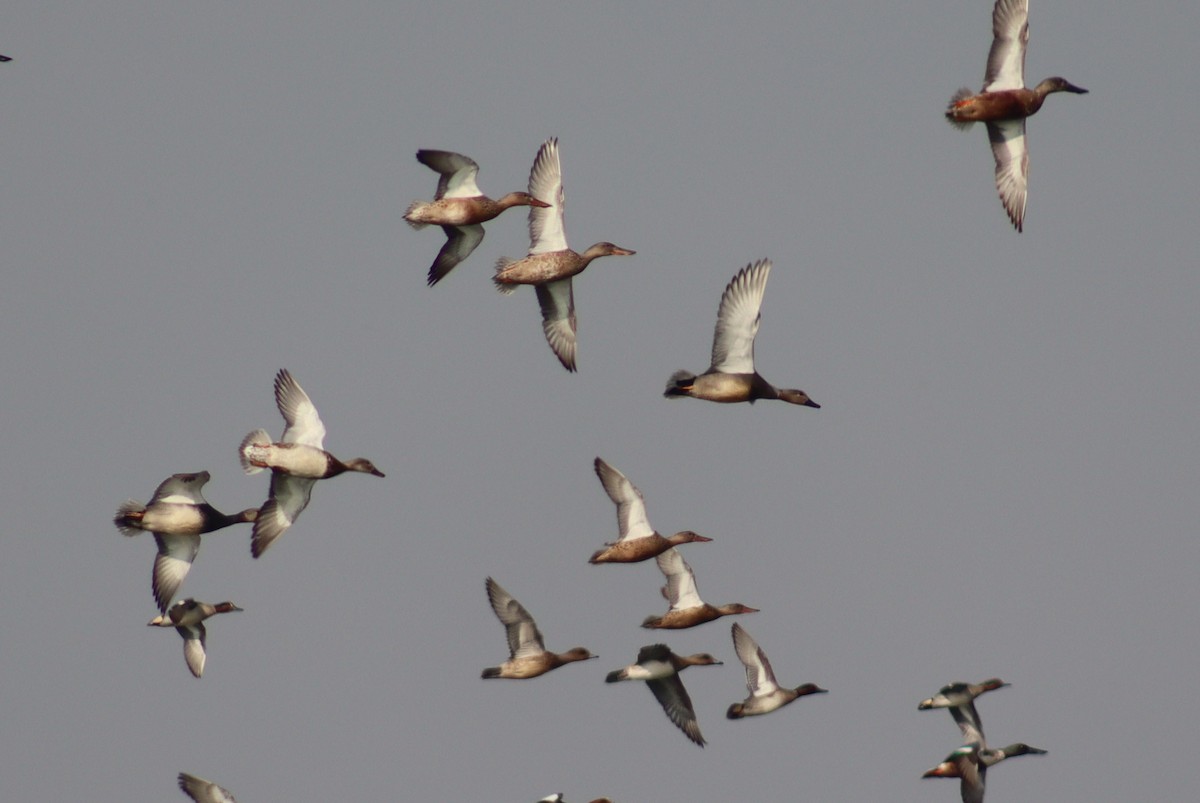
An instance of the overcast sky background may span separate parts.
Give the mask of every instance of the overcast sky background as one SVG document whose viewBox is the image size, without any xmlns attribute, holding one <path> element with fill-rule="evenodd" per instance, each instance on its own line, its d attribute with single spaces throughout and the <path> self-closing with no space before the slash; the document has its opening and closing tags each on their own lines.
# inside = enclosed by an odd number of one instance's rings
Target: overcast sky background
<svg viewBox="0 0 1200 803">
<path fill-rule="evenodd" d="M 982 85 L 992 3 L 780 4 L 503 3 L 113 2 L 103 4 L 11 2 L 1 15 L 0 176 L 3 557 L 0 574 L 0 800 L 174 801 L 179 770 L 220 782 L 242 801 L 533 800 L 559 790 L 575 801 L 865 800 L 957 802 L 957 784 L 919 777 L 959 744 L 950 716 L 915 707 L 945 682 L 998 676 L 1014 684 L 979 701 L 991 743 L 1028 742 L 1050 753 L 1012 761 L 989 774 L 988 801 L 1185 800 L 1196 794 L 1187 748 L 1195 742 L 1198 586 L 1198 116 L 1190 97 L 1200 5 L 1034 2 L 1027 82 L 1061 74 L 1092 93 L 1054 96 L 1029 124 L 1030 190 L 1024 234 L 1013 231 L 997 197 L 985 131 L 956 132 L 941 116 L 955 88 Z M 271 378 L 287 366 L 319 407 L 335 455 L 370 457 L 387 478 L 353 475 L 320 483 L 300 521 L 256 562 L 245 525 L 208 536 L 181 594 L 246 609 L 210 621 L 205 678 L 190 677 L 175 633 L 148 628 L 153 537 L 123 538 L 110 522 L 117 505 L 177 472 L 212 471 L 206 498 L 224 512 L 262 504 L 269 480 L 241 474 L 235 449 L 251 428 L 282 432 Z M 458 150 L 480 163 L 480 189 L 494 197 L 524 187 L 539 144 L 559 136 L 572 247 L 607 239 L 639 253 L 595 262 L 576 282 L 579 374 L 565 373 L 544 342 L 532 290 L 501 297 L 488 281 L 497 256 L 524 256 L 528 243 L 524 209 L 492 221 L 480 249 L 433 290 L 424 285 L 442 233 L 410 230 L 400 217 L 411 200 L 432 198 L 437 176 L 412 158 L 418 147 Z M 760 607 L 741 619 L 789 686 L 812 680 L 831 690 L 764 718 L 728 722 L 723 711 L 747 694 L 727 620 L 661 635 L 637 625 L 665 609 L 655 564 L 590 567 L 586 557 L 617 533 L 614 512 L 591 469 L 600 454 L 640 486 L 658 530 L 693 529 L 715 540 L 685 548 L 706 601 Z M 757 346 L 758 369 L 773 383 L 805 389 L 823 408 L 666 401 L 660 393 L 673 370 L 706 368 L 719 294 L 738 268 L 762 256 L 774 259 Z M 602 680 L 660 637 L 678 652 L 713 651 L 726 665 L 684 674 L 709 746 L 699 750 L 670 724 L 645 688 Z M 527 682 L 481 681 L 479 671 L 506 658 L 505 638 L 483 591 L 491 574 L 534 614 L 552 651 L 583 645 L 601 657 Z"/>
</svg>

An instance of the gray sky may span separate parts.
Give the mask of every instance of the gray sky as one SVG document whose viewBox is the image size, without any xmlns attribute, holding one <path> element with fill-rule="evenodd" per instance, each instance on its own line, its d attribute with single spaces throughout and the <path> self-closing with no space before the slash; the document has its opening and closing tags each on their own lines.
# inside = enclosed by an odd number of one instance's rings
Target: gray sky
<svg viewBox="0 0 1200 803">
<path fill-rule="evenodd" d="M 1092 93 L 1054 96 L 1029 124 L 1030 192 L 1024 235 L 1013 231 L 996 196 L 985 131 L 955 132 L 940 116 L 953 90 L 982 84 L 992 4 L 918 1 L 866 14 L 861 4 L 695 6 L 571 3 L 112 2 L 101 4 L 10 3 L 0 23 L 0 192 L 4 559 L 0 564 L 0 800 L 176 801 L 179 770 L 217 781 L 244 801 L 533 800 L 560 789 L 573 801 L 858 800 L 957 801 L 956 784 L 919 777 L 959 743 L 949 716 L 915 707 L 944 682 L 1000 676 L 1014 685 L 980 701 L 991 742 L 1025 741 L 1050 751 L 994 770 L 987 801 L 1187 800 L 1196 786 L 1179 748 L 1196 737 L 1197 465 L 1197 108 L 1186 101 L 1200 6 L 1034 3 L 1027 79 L 1063 75 Z M 260 561 L 250 559 L 246 526 L 208 536 L 182 594 L 246 609 L 211 622 L 205 678 L 190 678 L 175 634 L 150 628 L 152 537 L 123 538 L 109 522 L 117 505 L 176 472 L 211 470 L 207 499 L 226 512 L 262 503 L 268 479 L 241 475 L 235 447 L 250 428 L 282 431 L 270 384 L 277 368 L 289 367 L 322 412 L 335 455 L 370 457 L 388 477 L 348 476 L 317 485 L 310 509 Z M 694 529 L 715 541 L 687 547 L 705 599 L 762 608 L 740 620 L 771 657 L 781 681 L 831 689 L 763 719 L 727 722 L 723 710 L 746 693 L 725 620 L 665 636 L 676 652 L 712 651 L 727 664 L 685 674 L 709 746 L 700 751 L 671 726 L 645 689 L 601 681 L 658 636 L 637 624 L 664 609 L 655 564 L 590 567 L 585 559 L 615 532 L 615 517 L 590 465 L 600 454 L 641 487 L 658 530 Z M 477 252 L 432 291 L 423 280 L 443 236 L 402 223 L 407 203 L 432 196 L 437 177 L 412 158 L 418 147 L 460 150 L 480 163 L 479 186 L 493 196 L 523 188 L 540 142 L 560 137 L 571 245 L 611 240 L 639 254 L 598 262 L 576 280 L 580 374 L 567 375 L 544 344 L 532 291 L 501 297 L 488 280 L 497 256 L 522 256 L 528 244 L 523 209 L 494 220 Z M 706 368 L 719 293 L 738 268 L 761 256 L 774 259 L 756 355 L 767 379 L 810 392 L 821 411 L 772 403 L 731 407 L 660 398 L 672 370 Z M 479 680 L 507 651 L 483 589 L 491 574 L 534 614 L 552 650 L 586 645 L 601 658 L 524 683 Z"/>
</svg>

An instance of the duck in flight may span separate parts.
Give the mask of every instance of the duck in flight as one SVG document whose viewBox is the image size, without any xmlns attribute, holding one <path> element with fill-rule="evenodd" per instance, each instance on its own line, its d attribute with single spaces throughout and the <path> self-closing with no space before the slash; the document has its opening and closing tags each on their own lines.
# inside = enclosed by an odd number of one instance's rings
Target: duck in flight
<svg viewBox="0 0 1200 803">
<path fill-rule="evenodd" d="M 610 563 L 630 563 L 644 561 L 680 544 L 692 542 L 711 542 L 711 538 L 699 535 L 690 530 L 678 532 L 668 537 L 664 537 L 651 527 L 648 521 L 643 497 L 639 489 L 618 470 L 597 456 L 593 465 L 605 491 L 617 507 L 619 538 L 593 554 L 589 560 L 591 564 Z"/>
<path fill-rule="evenodd" d="M 760 260 L 747 266 L 737 273 L 727 286 L 721 298 L 713 340 L 711 366 L 699 376 L 684 370 L 676 371 L 669 379 L 664 394 L 667 398 L 690 397 L 721 403 L 753 402 L 759 399 L 776 399 L 795 404 L 817 408 L 821 407 L 801 390 L 776 388 L 764 379 L 754 368 L 754 343 L 761 320 L 760 309 L 772 264 L 771 260 Z"/>
<path fill-rule="evenodd" d="M 1084 94 L 1088 91 L 1060 77 L 1047 78 L 1031 89 L 1024 86 L 1024 65 L 1028 38 L 1028 0 L 996 0 L 993 12 L 993 42 L 988 56 L 984 85 L 980 94 L 963 87 L 953 96 L 945 113 L 946 119 L 957 127 L 965 129 L 975 122 L 985 122 L 994 157 L 996 186 L 1004 207 L 1014 227 L 1021 233 L 1026 209 L 1029 159 L 1025 134 L 1025 119 L 1038 111 L 1049 94 L 1056 92 Z"/>
<path fill-rule="evenodd" d="M 178 601 L 164 614 L 157 616 L 149 622 L 147 626 L 174 627 L 183 639 L 183 650 L 186 664 L 195 678 L 201 678 L 206 662 L 206 629 L 203 621 L 217 614 L 244 610 L 229 601 L 213 604 L 201 602 L 191 598 Z"/>
<path fill-rule="evenodd" d="M 689 739 L 702 748 L 705 742 L 700 730 L 692 702 L 678 674 L 688 666 L 707 665 L 721 665 L 721 661 L 706 653 L 681 656 L 674 653 L 664 644 L 646 645 L 640 649 L 635 663 L 609 673 L 606 677 L 606 683 L 644 680 L 668 717 Z"/>
<path fill-rule="evenodd" d="M 431 224 L 441 226 L 447 239 L 429 270 L 427 281 L 429 286 L 435 285 L 477 248 L 484 236 L 482 223 L 494 219 L 507 209 L 517 206 L 546 207 L 551 205 L 525 192 L 512 192 L 494 200 L 481 193 L 475 180 L 480 166 L 471 158 L 455 152 L 424 149 L 417 152 L 417 160 L 439 174 L 438 186 L 434 201 L 417 201 L 410 204 L 403 218 L 416 230 Z"/>
<path fill-rule="evenodd" d="M 596 258 L 612 255 L 632 255 L 637 252 L 606 242 L 598 242 L 579 254 L 568 247 L 564 227 L 564 196 L 557 138 L 551 138 L 541 145 L 531 170 L 528 187 L 530 195 L 549 202 L 549 206 L 532 206 L 529 213 L 530 248 L 527 256 L 519 260 L 499 258 L 493 279 L 498 290 L 506 294 L 512 293 L 519 284 L 534 285 L 542 316 L 543 331 L 552 350 L 564 368 L 571 372 L 576 370 L 576 323 L 572 277 L 582 272 Z"/>
<path fill-rule="evenodd" d="M 694 573 L 677 548 L 671 548 L 657 555 L 656 562 L 667 581 L 660 591 L 669 604 L 669 611 L 661 616 L 649 616 L 643 622 L 641 627 L 653 629 L 685 629 L 714 620 L 723 616 L 758 612 L 759 610 L 740 603 L 733 603 L 717 606 L 704 602 L 699 596 Z"/>
<path fill-rule="evenodd" d="M 1010 686 L 998 678 L 991 678 L 976 684 L 957 681 L 945 685 L 933 696 L 922 701 L 917 710 L 925 710 L 937 708 L 948 708 L 953 719 L 960 729 L 964 744 L 976 743 L 986 748 L 981 719 L 976 708 L 974 700 L 983 693 Z"/>
<path fill-rule="evenodd" d="M 745 701 L 731 705 L 727 711 L 727 718 L 734 719 L 767 714 L 789 704 L 802 696 L 828 692 L 812 683 L 807 683 L 795 688 L 785 688 L 779 686 L 770 663 L 765 653 L 739 623 L 734 623 L 731 629 L 735 652 L 745 668 L 747 687 L 751 695 Z"/>
<path fill-rule="evenodd" d="M 1018 755 L 1045 755 L 1047 751 L 1019 743 L 998 749 L 987 749 L 974 742 L 959 747 L 936 766 L 925 772 L 922 777 L 929 778 L 935 777 L 960 779 L 960 793 L 963 803 L 982 803 L 984 798 L 986 775 L 988 768 L 1007 758 Z"/>
<path fill-rule="evenodd" d="M 145 531 L 154 533 L 158 549 L 152 572 L 152 591 L 161 613 L 165 612 L 191 568 L 200 548 L 201 535 L 239 523 L 255 522 L 259 510 L 253 507 L 231 515 L 221 513 L 205 500 L 201 490 L 212 476 L 206 471 L 175 474 L 160 483 L 148 505 L 130 499 L 119 507 L 114 522 L 119 531 L 130 537 Z"/>
<path fill-rule="evenodd" d="M 490 576 L 486 580 L 486 589 L 490 603 L 496 616 L 505 627 L 510 653 L 509 660 L 498 666 L 485 668 L 481 674 L 484 679 L 496 678 L 527 679 L 539 676 L 568 663 L 595 658 L 587 649 L 578 646 L 560 655 L 546 650 L 543 638 L 533 618 L 525 608 Z"/>
<path fill-rule="evenodd" d="M 343 462 L 322 448 L 326 430 L 315 407 L 306 393 L 285 368 L 277 373 L 274 384 L 276 404 L 286 424 L 280 441 L 274 442 L 265 430 L 259 429 L 247 434 L 239 448 L 239 457 L 245 473 L 253 474 L 269 468 L 272 473 L 269 499 L 260 509 L 252 531 L 251 552 L 256 559 L 292 525 L 308 504 L 315 481 L 350 472 L 366 473 L 379 477 L 385 476 L 369 459 L 359 457 Z"/>
</svg>

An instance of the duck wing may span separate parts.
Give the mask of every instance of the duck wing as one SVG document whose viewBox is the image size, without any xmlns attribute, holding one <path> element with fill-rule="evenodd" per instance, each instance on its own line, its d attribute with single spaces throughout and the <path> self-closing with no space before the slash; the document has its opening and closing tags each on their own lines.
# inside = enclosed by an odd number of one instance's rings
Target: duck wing
<svg viewBox="0 0 1200 803">
<path fill-rule="evenodd" d="M 1028 0 L 997 0 L 993 12 L 993 30 L 994 38 L 988 56 L 983 91 L 989 92 L 1024 88 L 1023 78 L 1025 55 L 1029 36 L 1028 29 Z"/>
<path fill-rule="evenodd" d="M 435 150 L 419 150 L 416 156 L 417 160 L 439 173 L 439 182 L 435 199 L 450 198 L 475 197 L 482 195 L 476 183 L 476 178 L 479 167 L 476 162 L 468 157 L 454 152 Z"/>
<path fill-rule="evenodd" d="M 1027 180 L 1029 160 L 1025 134 L 1025 120 L 1021 119 L 986 123 L 987 130 L 995 161 L 995 179 L 998 192 L 1008 216 L 1018 231 L 1022 231 L 1027 197 Z"/>
<path fill-rule="evenodd" d="M 542 325 L 547 342 L 562 365 L 570 372 L 576 371 L 575 355 L 576 351 L 576 322 L 573 295 L 573 285 L 571 277 L 537 285 L 535 289 L 542 315 Z"/>
<path fill-rule="evenodd" d="M 754 341 L 760 325 L 760 309 L 772 263 L 770 260 L 761 260 L 745 267 L 734 276 L 725 289 L 720 302 L 714 336 L 710 371 L 734 374 L 749 374 L 754 372 Z"/>
<path fill-rule="evenodd" d="M 505 627 L 510 651 L 510 658 L 515 659 L 533 655 L 539 655 L 545 652 L 544 641 L 533 618 L 524 607 L 495 581 L 489 577 L 486 582 L 489 600 L 497 617 Z"/>
<path fill-rule="evenodd" d="M 201 678 L 206 662 L 206 629 L 202 621 L 193 624 L 177 626 L 176 629 L 183 639 L 183 651 L 186 664 L 193 675 L 197 678 Z"/>
<path fill-rule="evenodd" d="M 201 540 L 199 534 L 169 534 L 155 533 L 158 551 L 154 561 L 152 575 L 152 590 L 161 613 L 166 613 L 173 598 L 187 575 L 198 552 Z"/>
<path fill-rule="evenodd" d="M 648 680 L 647 684 L 668 717 L 690 740 L 702 747 L 706 744 L 699 728 L 692 703 L 678 673 L 665 678 Z"/>
<path fill-rule="evenodd" d="M 962 774 L 960 789 L 962 803 L 983 803 L 984 799 L 986 772 L 988 768 L 975 760 L 965 762 L 961 770 Z"/>
<path fill-rule="evenodd" d="M 322 449 L 326 430 L 315 407 L 306 393 L 286 369 L 281 369 L 275 379 L 275 396 L 278 408 L 286 423 L 281 442 L 302 444 Z"/>
<path fill-rule="evenodd" d="M 745 667 L 747 687 L 753 696 L 769 696 L 779 688 L 767 656 L 748 633 L 738 623 L 732 625 L 732 636 L 736 654 Z"/>
<path fill-rule="evenodd" d="M 251 554 L 256 558 L 260 557 L 267 548 L 290 527 L 309 503 L 315 479 L 297 477 L 273 471 L 271 483 L 270 497 L 262 507 L 252 529 Z"/>
<path fill-rule="evenodd" d="M 595 470 L 607 495 L 617 507 L 619 531 L 619 541 L 626 541 L 654 535 L 655 531 L 648 522 L 643 495 L 622 473 L 597 456 L 594 462 Z"/>
<path fill-rule="evenodd" d="M 556 138 L 550 138 L 540 147 L 530 174 L 528 185 L 529 194 L 551 206 L 543 208 L 530 206 L 529 215 L 529 228 L 531 243 L 529 255 L 564 250 L 568 249 L 564 227 L 564 196 L 561 178 L 561 169 Z"/>
<path fill-rule="evenodd" d="M 178 776 L 179 788 L 197 803 L 237 803 L 230 792 L 216 784 L 189 774 L 180 772 Z"/>
<path fill-rule="evenodd" d="M 211 475 L 206 471 L 196 473 L 183 473 L 175 474 L 162 482 L 156 489 L 150 503 L 207 505 L 207 502 L 200 491 L 209 480 Z"/>
<path fill-rule="evenodd" d="M 659 568 L 666 577 L 667 583 L 662 589 L 664 597 L 669 601 L 669 610 L 683 610 L 702 606 L 704 602 L 699 596 L 693 571 L 677 548 L 672 547 L 659 554 L 656 559 Z"/>
<path fill-rule="evenodd" d="M 443 230 L 447 237 L 447 241 L 442 247 L 429 270 L 427 284 L 432 287 L 464 260 L 477 248 L 484 238 L 484 228 L 479 223 L 461 226 L 442 226 Z"/>
<path fill-rule="evenodd" d="M 984 735 L 981 719 L 974 704 L 974 699 L 961 705 L 949 706 L 949 712 L 962 733 L 964 744 L 976 744 L 981 750 L 987 748 L 986 739 Z"/>
</svg>

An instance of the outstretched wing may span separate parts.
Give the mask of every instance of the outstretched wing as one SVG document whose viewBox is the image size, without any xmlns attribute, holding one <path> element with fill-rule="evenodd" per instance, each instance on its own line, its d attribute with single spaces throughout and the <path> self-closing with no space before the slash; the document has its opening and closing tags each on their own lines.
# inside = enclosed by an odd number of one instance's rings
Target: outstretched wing
<svg viewBox="0 0 1200 803">
<path fill-rule="evenodd" d="M 576 320 L 574 307 L 572 277 L 537 285 L 535 289 L 542 315 L 543 331 L 550 347 L 563 366 L 569 371 L 574 372 L 576 368 L 575 356 L 576 352 Z"/>
<path fill-rule="evenodd" d="M 478 165 L 470 158 L 458 153 L 438 150 L 419 150 L 416 156 L 417 160 L 439 173 L 439 183 L 435 199 L 450 198 L 475 197 L 482 195 L 476 183 Z"/>
<path fill-rule="evenodd" d="M 770 260 L 760 260 L 744 268 L 735 275 L 724 291 L 719 307 L 713 342 L 711 370 L 723 373 L 745 374 L 754 373 L 754 340 L 760 325 L 760 309 L 767 281 L 772 264 Z"/>
<path fill-rule="evenodd" d="M 531 171 L 528 184 L 528 193 L 551 206 L 543 208 L 530 206 L 529 227 L 531 243 L 529 254 L 537 254 L 568 249 L 564 228 L 564 196 L 561 177 L 561 169 L 556 138 L 550 138 L 540 147 Z"/>
<path fill-rule="evenodd" d="M 543 639 L 533 618 L 524 607 L 495 581 L 488 576 L 486 583 L 489 600 L 497 617 L 505 627 L 511 658 L 515 659 L 542 654 L 545 650 Z"/>
<path fill-rule="evenodd" d="M 626 541 L 653 535 L 655 532 L 648 522 L 644 500 L 640 490 L 619 471 L 597 456 L 594 462 L 595 470 L 610 500 L 616 504 L 619 528 L 619 541 Z"/>
<path fill-rule="evenodd" d="M 429 270 L 427 282 L 429 286 L 433 286 L 470 255 L 482 241 L 485 231 L 480 223 L 461 226 L 442 226 L 447 239 Z"/>
<path fill-rule="evenodd" d="M 997 0 L 993 12 L 993 41 L 988 57 L 983 88 L 985 92 L 1018 89 L 1025 87 L 1023 78 L 1025 55 L 1029 36 L 1028 29 L 1028 0 Z"/>
<path fill-rule="evenodd" d="M 656 556 L 656 561 L 667 580 L 667 585 L 663 587 L 663 593 L 669 604 L 669 610 L 683 610 L 701 606 L 704 604 L 698 593 L 694 573 L 677 548 L 672 547 Z"/>
<path fill-rule="evenodd" d="M 745 667 L 748 689 L 753 696 L 769 696 L 779 689 L 772 669 L 766 655 L 753 639 L 737 622 L 732 627 L 732 636 L 736 654 Z"/>
<path fill-rule="evenodd" d="M 995 161 L 995 179 L 998 192 L 1008 216 L 1018 231 L 1022 231 L 1027 195 L 1028 165 L 1029 161 L 1025 133 L 1025 121 L 1021 119 L 987 123 L 987 130 Z"/>
<path fill-rule="evenodd" d="M 281 443 L 295 443 L 322 448 L 326 430 L 315 407 L 306 393 L 286 369 L 281 369 L 275 379 L 275 396 L 278 408 L 286 423 Z"/>
</svg>

